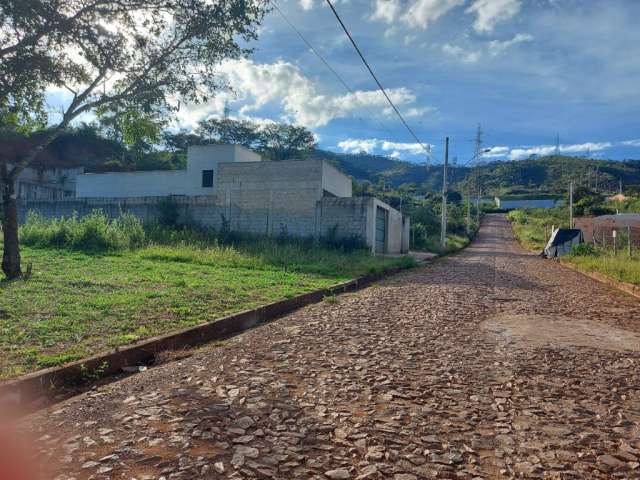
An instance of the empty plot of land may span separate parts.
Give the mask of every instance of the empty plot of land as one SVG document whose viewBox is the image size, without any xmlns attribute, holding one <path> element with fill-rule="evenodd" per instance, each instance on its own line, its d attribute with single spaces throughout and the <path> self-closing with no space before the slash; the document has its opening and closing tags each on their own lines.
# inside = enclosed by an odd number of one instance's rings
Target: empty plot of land
<svg viewBox="0 0 640 480">
<path fill-rule="evenodd" d="M 640 331 L 640 302 L 551 262 L 524 252 L 514 242 L 504 217 L 488 217 L 477 241 L 466 251 L 393 278 L 371 288 L 299 310 L 281 320 L 232 339 L 220 347 L 206 347 L 187 360 L 171 363 L 67 401 L 28 419 L 26 427 L 39 437 L 40 456 L 61 478 L 172 478 L 387 479 L 406 480 L 428 478 L 640 478 L 640 354 L 634 344 Z"/>
<path fill-rule="evenodd" d="M 0 282 L 0 380 L 78 359 L 153 336 L 211 321 L 226 315 L 322 288 L 366 274 L 409 263 L 406 258 L 373 258 L 365 251 L 345 252 L 257 240 L 235 247 L 198 245 L 152 246 L 132 251 L 106 252 L 91 254 L 59 248 L 23 248 L 24 262 L 33 262 L 34 275 L 27 281 Z"/>
</svg>

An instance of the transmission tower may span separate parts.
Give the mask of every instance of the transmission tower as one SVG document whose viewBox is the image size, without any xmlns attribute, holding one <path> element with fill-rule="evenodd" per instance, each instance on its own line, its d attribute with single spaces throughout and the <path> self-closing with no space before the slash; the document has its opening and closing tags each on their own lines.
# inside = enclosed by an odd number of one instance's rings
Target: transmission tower
<svg viewBox="0 0 640 480">
<path fill-rule="evenodd" d="M 476 136 L 475 141 L 475 147 L 474 158 L 477 164 L 481 162 L 481 157 L 483 152 L 482 149 L 482 137 L 483 133 L 482 128 L 480 123 L 478 123 Z"/>
</svg>

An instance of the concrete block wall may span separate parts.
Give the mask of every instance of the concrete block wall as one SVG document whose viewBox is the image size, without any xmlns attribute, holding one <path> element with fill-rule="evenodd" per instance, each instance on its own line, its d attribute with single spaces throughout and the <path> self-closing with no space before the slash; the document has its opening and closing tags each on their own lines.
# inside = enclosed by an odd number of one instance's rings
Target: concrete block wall
<svg viewBox="0 0 640 480">
<path fill-rule="evenodd" d="M 331 230 L 335 228 L 337 236 L 342 238 L 361 237 L 366 243 L 366 233 L 367 219 L 371 206 L 372 198 L 364 197 L 339 198 L 337 197 L 324 197 L 318 204 L 318 215 L 319 221 L 318 236 L 327 236 Z"/>
<path fill-rule="evenodd" d="M 270 236 L 287 235 L 318 238 L 329 235 L 334 228 L 338 238 L 360 237 L 372 250 L 375 243 L 375 210 L 378 205 L 388 210 L 387 253 L 400 253 L 408 249 L 408 219 L 403 219 L 401 214 L 382 202 L 372 197 L 324 197 L 303 208 L 296 204 L 299 200 L 299 192 L 271 192 L 267 199 L 263 190 L 229 191 L 223 198 L 210 196 L 187 197 L 183 196 L 171 197 L 179 212 L 179 220 L 219 230 L 223 227 L 223 218 L 232 231 Z M 161 216 L 163 197 L 133 197 L 129 198 L 91 198 L 62 201 L 18 201 L 19 221 L 24 222 L 30 210 L 47 218 L 69 217 L 75 214 L 82 218 L 96 210 L 102 210 L 108 217 L 117 218 L 123 213 L 131 213 L 145 222 L 157 221 Z M 310 198 L 312 192 L 306 192 Z"/>
</svg>

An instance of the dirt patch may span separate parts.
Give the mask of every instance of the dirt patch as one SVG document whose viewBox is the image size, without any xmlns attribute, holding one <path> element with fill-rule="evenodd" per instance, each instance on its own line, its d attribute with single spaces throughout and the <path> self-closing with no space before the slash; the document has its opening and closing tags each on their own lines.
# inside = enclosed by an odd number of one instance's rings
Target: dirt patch
<svg viewBox="0 0 640 480">
<path fill-rule="evenodd" d="M 640 351 L 640 334 L 607 325 L 601 322 L 577 319 L 568 317 L 541 315 L 519 315 L 501 314 L 490 318 L 482 323 L 482 328 L 490 334 L 497 335 L 508 342 L 522 343 L 534 346 L 569 346 L 588 347 L 614 351 Z"/>
</svg>

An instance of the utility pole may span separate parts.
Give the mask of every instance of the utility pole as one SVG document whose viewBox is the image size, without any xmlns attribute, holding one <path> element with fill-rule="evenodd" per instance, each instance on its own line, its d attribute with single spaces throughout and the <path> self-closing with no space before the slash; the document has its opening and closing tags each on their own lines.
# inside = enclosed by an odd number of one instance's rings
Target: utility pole
<svg viewBox="0 0 640 480">
<path fill-rule="evenodd" d="M 476 182 L 476 214 L 477 228 L 479 228 L 480 222 L 479 206 L 480 202 L 479 170 L 478 166 L 482 161 L 481 159 L 483 152 L 482 146 L 483 142 L 482 137 L 483 133 L 482 128 L 480 123 L 478 123 L 475 141 L 475 151 L 474 155 L 476 166 L 476 174 L 475 178 Z"/>
<path fill-rule="evenodd" d="M 449 147 L 449 137 L 445 137 L 445 153 L 443 169 L 443 180 L 442 203 L 441 235 L 440 243 L 441 251 L 444 252 L 446 247 L 447 213 L 447 196 L 448 192 L 447 177 L 448 157 Z"/>
<path fill-rule="evenodd" d="M 560 136 L 558 132 L 556 135 L 555 154 L 557 156 L 561 155 L 560 154 Z"/>
<path fill-rule="evenodd" d="M 620 179 L 619 182 L 619 193 L 621 196 L 623 192 L 622 183 L 622 179 Z"/>
<path fill-rule="evenodd" d="M 471 231 L 470 226 L 470 195 L 471 193 L 468 182 L 467 184 L 466 207 L 466 232 L 467 236 L 469 236 Z"/>
<path fill-rule="evenodd" d="M 480 224 L 480 206 L 479 208 L 480 202 L 481 190 L 478 183 L 477 187 L 476 196 L 476 217 L 477 227 L 479 230 Z"/>
<path fill-rule="evenodd" d="M 569 200 L 570 220 L 570 227 L 568 228 L 573 228 L 573 181 L 571 181 L 570 184 Z"/>
</svg>

